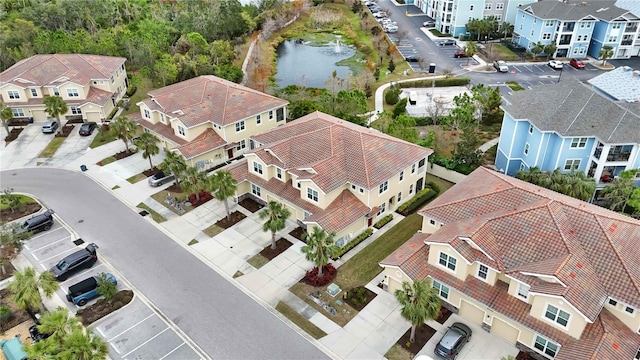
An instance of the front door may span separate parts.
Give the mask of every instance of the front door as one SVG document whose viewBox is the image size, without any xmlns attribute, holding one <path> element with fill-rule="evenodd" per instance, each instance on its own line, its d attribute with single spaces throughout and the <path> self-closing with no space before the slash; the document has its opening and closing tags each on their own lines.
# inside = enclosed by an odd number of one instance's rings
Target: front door
<svg viewBox="0 0 640 360">
<path fill-rule="evenodd" d="M 373 218 L 369 218 L 368 221 L 368 225 L 366 226 L 371 227 L 372 225 Z"/>
<path fill-rule="evenodd" d="M 228 154 L 228 158 L 231 159 L 233 158 L 233 148 L 227 150 Z"/>
<path fill-rule="evenodd" d="M 423 184 L 424 180 L 425 179 L 421 178 L 416 182 L 416 193 L 423 189 Z"/>
</svg>

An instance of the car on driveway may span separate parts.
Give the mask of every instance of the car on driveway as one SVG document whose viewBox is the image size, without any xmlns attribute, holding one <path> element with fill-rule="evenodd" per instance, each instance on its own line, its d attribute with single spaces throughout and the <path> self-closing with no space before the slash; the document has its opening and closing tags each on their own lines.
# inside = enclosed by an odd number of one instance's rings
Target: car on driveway
<svg viewBox="0 0 640 360">
<path fill-rule="evenodd" d="M 55 121 L 51 120 L 44 123 L 42 127 L 42 132 L 45 133 L 55 133 L 58 128 L 58 123 Z"/>
<path fill-rule="evenodd" d="M 495 61 L 494 61 L 493 65 L 496 70 L 500 72 L 508 72 L 509 70 L 507 63 L 501 60 L 497 60 Z"/>
<path fill-rule="evenodd" d="M 440 46 L 452 46 L 457 44 L 455 40 L 453 39 L 447 39 L 445 40 L 441 40 L 437 41 L 437 44 Z"/>
<path fill-rule="evenodd" d="M 463 50 L 459 50 L 454 53 L 454 58 L 460 58 L 467 57 L 467 56 Z"/>
<path fill-rule="evenodd" d="M 422 27 L 435 27 L 435 21 L 430 20 L 428 21 L 424 21 L 422 25 L 424 26 Z"/>
<path fill-rule="evenodd" d="M 161 186 L 162 185 L 166 183 L 175 179 L 175 176 L 172 174 L 166 175 L 163 171 L 159 171 L 148 179 L 148 184 L 153 187 Z"/>
<path fill-rule="evenodd" d="M 89 243 L 85 249 L 79 250 L 63 258 L 49 270 L 54 274 L 56 281 L 65 281 L 68 277 L 82 269 L 91 268 L 97 261 L 97 252 L 98 246 L 93 243 Z"/>
<path fill-rule="evenodd" d="M 572 57 L 569 62 L 570 65 L 577 69 L 584 69 L 585 67 L 585 63 L 577 59 L 573 59 Z"/>
<path fill-rule="evenodd" d="M 387 33 L 396 33 L 398 31 L 398 27 L 394 25 L 390 25 L 386 26 L 387 25 L 383 26 L 383 30 Z"/>
<path fill-rule="evenodd" d="M 470 340 L 472 333 L 471 329 L 466 325 L 459 322 L 454 322 L 449 328 L 437 344 L 434 350 L 435 355 L 442 358 L 449 359 L 455 359 L 465 344 Z"/>
<path fill-rule="evenodd" d="M 36 233 L 42 231 L 46 231 L 50 229 L 53 225 L 53 216 L 54 212 L 52 209 L 48 209 L 43 213 L 32 217 L 26 220 L 16 232 L 21 233 L 29 232 Z"/>
<path fill-rule="evenodd" d="M 557 60 L 550 60 L 548 63 L 549 66 L 554 69 L 561 69 L 563 68 L 563 64 L 561 61 Z"/>
<path fill-rule="evenodd" d="M 82 124 L 79 130 L 79 135 L 83 136 L 87 136 L 91 135 L 94 130 L 97 126 L 97 123 L 93 122 L 88 122 Z"/>
</svg>

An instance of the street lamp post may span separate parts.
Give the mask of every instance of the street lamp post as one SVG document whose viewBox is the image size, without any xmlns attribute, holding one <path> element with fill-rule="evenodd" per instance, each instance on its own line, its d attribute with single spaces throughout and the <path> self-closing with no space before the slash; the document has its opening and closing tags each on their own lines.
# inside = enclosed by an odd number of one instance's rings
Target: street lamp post
<svg viewBox="0 0 640 360">
<path fill-rule="evenodd" d="M 432 99 L 434 95 L 435 79 L 435 74 L 436 64 L 434 63 L 430 63 L 429 66 L 429 73 L 432 74 L 432 86 L 431 97 Z"/>
<path fill-rule="evenodd" d="M 564 64 L 560 69 L 560 74 L 558 78 L 558 83 L 559 83 L 563 72 Z"/>
</svg>

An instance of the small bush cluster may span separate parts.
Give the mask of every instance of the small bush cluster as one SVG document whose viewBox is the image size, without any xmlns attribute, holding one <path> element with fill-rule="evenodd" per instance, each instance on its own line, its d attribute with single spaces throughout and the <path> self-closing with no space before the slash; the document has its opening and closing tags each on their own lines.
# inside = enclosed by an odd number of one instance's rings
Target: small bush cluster
<svg viewBox="0 0 640 360">
<path fill-rule="evenodd" d="M 449 170 L 453 170 L 462 174 L 467 175 L 471 173 L 475 168 L 460 163 L 454 159 L 449 158 L 435 154 L 431 155 L 428 160 L 433 163 L 444 167 Z"/>
<path fill-rule="evenodd" d="M 331 256 L 331 260 L 336 260 L 357 245 L 373 234 L 373 229 L 369 228 L 368 228 L 355 238 L 353 239 L 345 245 L 337 252 Z"/>
<path fill-rule="evenodd" d="M 397 212 L 405 216 L 411 214 L 415 210 L 423 205 L 430 200 L 434 198 L 438 195 L 439 191 L 429 188 L 427 184 L 427 187 L 419 192 L 412 198 L 398 207 Z"/>
<path fill-rule="evenodd" d="M 14 315 L 10 307 L 6 306 L 2 305 L 4 306 L 0 306 L 0 324 L 4 324 L 10 320 L 14 317 Z"/>
<path fill-rule="evenodd" d="M 212 199 L 213 197 L 210 192 L 209 192 L 202 190 L 199 193 L 199 200 L 196 196 L 196 194 L 190 194 L 188 198 L 188 200 L 192 205 L 194 208 Z"/>
<path fill-rule="evenodd" d="M 455 78 L 453 77 L 451 78 L 436 79 L 434 83 L 435 87 L 463 86 L 465 86 L 470 83 L 471 78 Z M 420 80 L 403 82 L 395 84 L 394 85 L 404 88 L 430 87 L 432 86 L 432 80 L 428 79 L 426 80 Z"/>
<path fill-rule="evenodd" d="M 381 228 L 388 223 L 393 219 L 393 214 L 389 214 L 374 224 L 374 226 L 376 229 L 380 229 Z"/>
<path fill-rule="evenodd" d="M 366 303 L 367 299 L 367 292 L 365 288 L 363 287 L 360 287 L 349 290 L 347 293 L 345 298 L 351 301 L 356 308 L 360 308 Z"/>
<path fill-rule="evenodd" d="M 399 96 L 402 90 L 398 87 L 399 88 L 393 88 L 393 87 L 385 91 L 384 95 L 386 104 L 391 105 L 395 105 L 399 100 Z"/>
<path fill-rule="evenodd" d="M 332 281 L 337 273 L 337 269 L 331 264 L 326 264 L 328 265 L 323 266 L 323 272 L 321 276 L 318 275 L 318 267 L 314 267 L 311 271 L 307 271 L 304 278 L 307 284 L 317 287 L 326 285 Z"/>
</svg>

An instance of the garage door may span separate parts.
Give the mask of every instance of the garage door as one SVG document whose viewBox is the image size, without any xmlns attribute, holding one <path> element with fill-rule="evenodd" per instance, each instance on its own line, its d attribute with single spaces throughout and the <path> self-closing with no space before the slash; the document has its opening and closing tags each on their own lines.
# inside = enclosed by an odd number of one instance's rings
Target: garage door
<svg viewBox="0 0 640 360">
<path fill-rule="evenodd" d="M 504 339 L 510 343 L 515 344 L 517 340 L 519 333 L 517 329 L 505 322 L 499 319 L 494 317 L 491 329 L 491 333 Z"/>
<path fill-rule="evenodd" d="M 101 120 L 100 113 L 98 112 L 89 112 L 85 113 L 87 121 L 92 122 L 100 122 Z"/>
<path fill-rule="evenodd" d="M 471 321 L 472 321 L 480 325 L 482 325 L 483 320 L 484 316 L 484 312 L 480 309 L 473 305 L 462 300 L 460 310 L 460 315 Z"/>
</svg>

